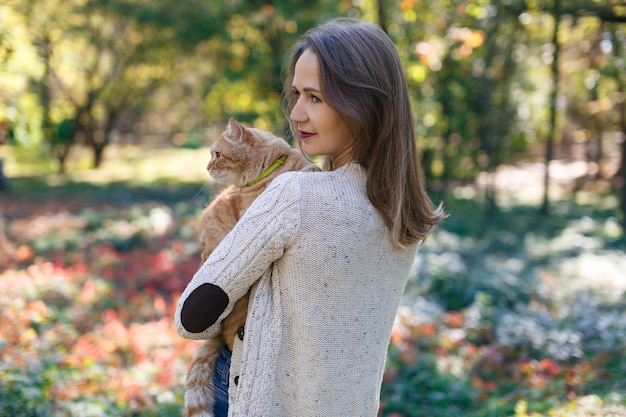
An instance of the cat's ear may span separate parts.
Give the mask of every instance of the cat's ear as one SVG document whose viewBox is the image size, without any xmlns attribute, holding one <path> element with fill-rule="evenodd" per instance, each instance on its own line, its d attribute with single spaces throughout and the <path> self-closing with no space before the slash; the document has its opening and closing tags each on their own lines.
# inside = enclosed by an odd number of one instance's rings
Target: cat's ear
<svg viewBox="0 0 626 417">
<path fill-rule="evenodd" d="M 228 129 L 230 134 L 228 138 L 231 142 L 240 143 L 242 142 L 245 128 L 242 124 L 232 117 L 229 120 Z"/>
</svg>

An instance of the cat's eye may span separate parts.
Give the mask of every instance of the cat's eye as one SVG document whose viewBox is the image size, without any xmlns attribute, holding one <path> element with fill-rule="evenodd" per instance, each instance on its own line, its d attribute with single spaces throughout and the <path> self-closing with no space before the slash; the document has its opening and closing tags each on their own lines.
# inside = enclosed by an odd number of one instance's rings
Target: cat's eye
<svg viewBox="0 0 626 417">
<path fill-rule="evenodd" d="M 217 159 L 220 157 L 220 152 L 214 152 L 216 160 Z"/>
</svg>

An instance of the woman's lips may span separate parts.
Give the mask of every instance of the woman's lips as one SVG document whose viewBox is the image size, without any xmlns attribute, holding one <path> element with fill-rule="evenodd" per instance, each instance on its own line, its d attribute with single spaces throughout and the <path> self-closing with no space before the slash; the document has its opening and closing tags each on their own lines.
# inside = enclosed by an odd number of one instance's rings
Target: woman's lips
<svg viewBox="0 0 626 417">
<path fill-rule="evenodd" d="M 304 140 L 315 135 L 315 133 L 307 132 L 303 131 L 299 131 L 300 138 Z"/>
</svg>

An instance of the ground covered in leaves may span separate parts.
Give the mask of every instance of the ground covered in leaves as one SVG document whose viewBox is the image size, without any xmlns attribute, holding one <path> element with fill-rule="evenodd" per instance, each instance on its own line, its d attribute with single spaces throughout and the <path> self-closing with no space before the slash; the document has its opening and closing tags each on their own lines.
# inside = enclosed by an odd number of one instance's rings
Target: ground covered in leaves
<svg viewBox="0 0 626 417">
<path fill-rule="evenodd" d="M 612 214 L 611 195 L 598 195 L 593 206 L 564 202 L 555 203 L 552 217 L 540 218 L 535 208 L 520 204 L 503 204 L 496 214 L 486 217 L 479 198 L 463 193 L 444 197 L 451 217 L 420 250 L 392 334 L 382 393 L 381 415 L 389 417 L 500 416 L 626 416 L 626 260 L 622 232 Z M 102 180 L 106 167 L 88 176 L 15 176 L 10 192 L 0 194 L 0 416 L 181 416 L 184 377 L 197 343 L 179 338 L 171 325 L 176 299 L 199 264 L 199 248 L 195 240 L 197 217 L 206 201 L 200 181 L 175 182 L 170 177 L 146 181 Z"/>
</svg>

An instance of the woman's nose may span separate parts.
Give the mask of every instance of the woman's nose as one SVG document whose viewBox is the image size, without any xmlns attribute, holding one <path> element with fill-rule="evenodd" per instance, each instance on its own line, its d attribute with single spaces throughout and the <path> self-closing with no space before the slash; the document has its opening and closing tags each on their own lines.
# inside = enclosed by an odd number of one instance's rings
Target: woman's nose
<svg viewBox="0 0 626 417">
<path fill-rule="evenodd" d="M 301 123 L 306 121 L 307 117 L 306 113 L 302 108 L 300 100 L 298 100 L 292 109 L 290 115 L 290 120 L 294 122 L 298 122 Z"/>
</svg>

